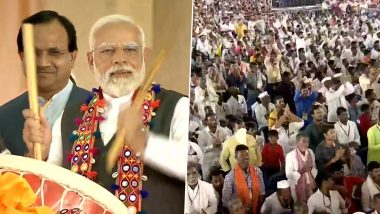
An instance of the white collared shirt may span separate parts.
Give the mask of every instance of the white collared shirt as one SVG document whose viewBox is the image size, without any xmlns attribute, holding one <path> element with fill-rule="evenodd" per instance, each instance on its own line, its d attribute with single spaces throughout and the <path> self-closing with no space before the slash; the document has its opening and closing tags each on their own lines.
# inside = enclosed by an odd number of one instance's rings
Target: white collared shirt
<svg viewBox="0 0 380 214">
<path fill-rule="evenodd" d="M 326 197 L 319 189 L 312 195 L 311 195 L 307 202 L 308 208 L 308 212 L 309 214 L 313 214 L 315 212 L 326 212 L 334 214 L 338 214 L 347 213 L 347 210 L 345 206 L 345 202 L 341 195 L 336 191 L 330 191 L 330 198 Z"/>
<path fill-rule="evenodd" d="M 188 121 L 189 115 L 189 100 L 186 96 L 179 99 L 176 105 L 171 122 L 169 138 L 150 133 L 145 154 L 145 163 L 156 169 L 169 175 L 185 181 L 187 168 L 187 160 L 186 160 L 188 145 L 188 135 L 189 125 Z M 111 137 L 116 133 L 118 114 L 121 104 L 129 104 L 132 96 L 126 96 L 118 98 L 112 98 L 109 96 L 105 95 L 106 105 L 106 110 L 105 111 L 109 117 L 99 127 L 102 134 L 103 141 L 106 145 Z M 61 127 L 62 114 L 54 124 L 52 131 L 52 142 L 50 148 L 49 157 L 47 162 L 61 166 L 63 162 Z"/>
<path fill-rule="evenodd" d="M 349 120 L 348 120 L 346 125 L 345 125 L 339 121 L 334 124 L 334 127 L 337 135 L 337 139 L 340 144 L 345 145 L 351 142 L 356 142 L 360 144 L 360 137 L 359 132 L 355 123 Z"/>
</svg>

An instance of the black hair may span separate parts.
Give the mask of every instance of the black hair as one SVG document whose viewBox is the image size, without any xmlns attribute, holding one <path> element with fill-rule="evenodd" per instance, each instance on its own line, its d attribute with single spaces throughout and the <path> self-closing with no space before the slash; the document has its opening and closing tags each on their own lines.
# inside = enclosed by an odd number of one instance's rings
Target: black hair
<svg viewBox="0 0 380 214">
<path fill-rule="evenodd" d="M 76 31 L 74 25 L 64 16 L 58 14 L 57 12 L 48 10 L 44 10 L 26 18 L 22 21 L 22 24 L 27 24 L 25 23 L 36 25 L 36 24 L 40 24 L 49 23 L 55 20 L 57 20 L 65 29 L 67 33 L 68 39 L 68 51 L 71 52 L 76 51 L 78 50 L 77 43 Z M 20 27 L 17 37 L 18 52 L 21 53 L 25 50 L 24 49 L 22 34 L 22 27 Z"/>
<path fill-rule="evenodd" d="M 269 130 L 268 131 L 268 137 L 278 137 L 278 133 L 279 134 L 277 130 L 271 129 Z"/>
<path fill-rule="evenodd" d="M 236 146 L 235 149 L 235 155 L 239 154 L 238 153 L 238 152 L 243 151 L 248 151 L 249 149 L 246 145 L 240 144 Z"/>
<path fill-rule="evenodd" d="M 229 128 L 232 132 L 235 125 L 236 124 L 240 124 L 244 122 L 240 117 L 232 116 L 234 117 L 230 117 L 227 123 L 227 128 Z"/>
<path fill-rule="evenodd" d="M 371 161 L 367 166 L 367 171 L 370 172 L 374 170 L 375 169 L 376 169 L 380 168 L 380 163 L 376 161 Z"/>
<path fill-rule="evenodd" d="M 377 200 L 380 200 L 380 193 L 378 193 L 373 196 L 374 202 L 377 198 Z"/>
<path fill-rule="evenodd" d="M 338 116 L 345 112 L 347 112 L 347 109 L 343 107 L 338 107 L 336 111 L 336 113 Z"/>
<path fill-rule="evenodd" d="M 367 98 L 372 95 L 374 91 L 373 89 L 367 89 L 365 92 L 365 98 L 369 99 Z"/>
<path fill-rule="evenodd" d="M 188 161 L 187 166 L 187 170 L 188 172 L 191 168 L 195 168 L 199 175 L 200 173 L 201 175 L 201 168 L 200 164 L 192 161 Z"/>
<path fill-rule="evenodd" d="M 324 134 L 328 134 L 327 133 L 329 130 L 334 129 L 334 126 L 329 124 L 330 125 L 325 125 L 323 128 L 323 129 L 322 133 Z"/>
<path fill-rule="evenodd" d="M 323 181 L 328 181 L 328 180 L 331 176 L 328 172 L 322 169 L 320 170 L 319 170 L 315 179 L 316 184 L 318 188 L 321 188 L 323 183 Z"/>
<path fill-rule="evenodd" d="M 342 170 L 343 168 L 343 163 L 341 161 L 337 161 L 333 163 L 327 167 L 328 172 L 332 174 L 336 172 L 338 172 Z"/>
<path fill-rule="evenodd" d="M 314 111 L 322 109 L 321 108 L 321 106 L 317 105 L 313 105 L 311 111 L 312 116 L 314 113 Z"/>
<path fill-rule="evenodd" d="M 365 103 L 366 104 L 362 104 L 360 111 L 361 109 L 361 112 L 368 111 L 370 107 L 369 104 Z"/>
<path fill-rule="evenodd" d="M 216 168 L 212 168 L 210 175 L 210 179 L 211 178 L 215 176 L 216 177 L 220 175 L 223 177 L 224 177 L 224 173 L 220 168 L 214 167 Z"/>
<path fill-rule="evenodd" d="M 351 102 L 357 95 L 354 93 L 352 93 L 350 94 L 345 97 L 348 102 Z"/>
<path fill-rule="evenodd" d="M 296 137 L 296 142 L 300 141 L 301 138 L 309 138 L 309 135 L 303 132 L 301 132 L 297 134 Z"/>
<path fill-rule="evenodd" d="M 209 117 L 214 116 L 216 116 L 216 114 L 212 112 L 210 112 L 206 114 L 205 118 L 206 122 L 209 118 Z"/>
<path fill-rule="evenodd" d="M 284 98 L 281 96 L 276 96 L 274 99 L 274 103 L 276 104 L 278 100 L 280 100 Z"/>
</svg>

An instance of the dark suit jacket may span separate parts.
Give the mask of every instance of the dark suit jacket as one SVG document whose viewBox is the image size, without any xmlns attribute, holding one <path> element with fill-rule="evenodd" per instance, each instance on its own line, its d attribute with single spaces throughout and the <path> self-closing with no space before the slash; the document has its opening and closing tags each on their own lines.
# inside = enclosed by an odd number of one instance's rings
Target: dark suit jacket
<svg viewBox="0 0 380 214">
<path fill-rule="evenodd" d="M 24 125 L 24 118 L 22 114 L 22 110 L 29 108 L 28 96 L 27 91 L 19 96 L 1 106 L 0 109 L 0 150 L 1 152 L 4 148 L 1 147 L 6 147 L 13 155 L 17 155 L 22 156 L 27 152 L 27 147 L 23 141 L 23 137 L 22 132 Z M 74 84 L 70 95 L 65 107 L 65 110 L 71 106 L 81 104 L 83 104 L 88 96 L 92 93 L 79 87 Z M 63 118 L 71 116 L 67 115 L 64 111 Z M 74 118 L 71 119 L 74 120 Z"/>
</svg>

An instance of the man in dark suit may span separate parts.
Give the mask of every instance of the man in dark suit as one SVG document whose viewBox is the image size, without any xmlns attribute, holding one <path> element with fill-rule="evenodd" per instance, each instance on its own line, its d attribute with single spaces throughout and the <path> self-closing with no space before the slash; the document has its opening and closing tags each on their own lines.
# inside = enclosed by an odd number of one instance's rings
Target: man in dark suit
<svg viewBox="0 0 380 214">
<path fill-rule="evenodd" d="M 50 131 L 46 126 L 39 127 L 33 119 L 34 115 L 29 111 L 25 112 L 26 121 L 24 136 L 26 141 L 40 142 L 44 144 L 50 141 L 55 145 L 62 145 L 60 154 L 73 153 L 75 158 L 69 157 L 70 163 L 63 163 L 64 167 L 83 175 L 93 180 L 116 195 L 127 206 L 137 206 L 135 192 L 129 192 L 125 187 L 134 186 L 134 180 L 119 176 L 132 169 L 136 176 L 140 176 L 140 168 L 123 161 L 130 156 L 131 152 L 122 152 L 118 161 L 119 165 L 110 173 L 106 171 L 106 158 L 110 148 L 113 144 L 117 128 L 124 127 L 126 131 L 125 140 L 132 149 L 144 152 L 144 174 L 147 178 L 143 183 L 143 188 L 148 191 L 150 196 L 142 200 L 142 210 L 148 213 L 183 213 L 184 209 L 187 146 L 188 141 L 189 99 L 176 92 L 164 89 L 154 90 L 154 101 L 159 100 L 159 107 L 155 108 L 149 133 L 145 131 L 143 122 L 141 118 L 141 109 L 133 109 L 127 108 L 124 112 L 120 110 L 131 104 L 136 90 L 142 86 L 145 75 L 145 63 L 147 51 L 145 45 L 144 32 L 131 18 L 121 15 L 110 15 L 99 19 L 92 27 L 90 33 L 90 50 L 87 55 L 89 64 L 102 90 L 98 92 L 99 98 L 104 97 L 105 104 L 99 114 L 105 120 L 99 123 L 88 123 L 80 107 L 67 109 L 67 113 L 84 119 L 80 127 L 90 124 L 92 129 L 101 133 L 98 138 L 91 140 L 85 140 L 85 147 L 78 139 L 71 143 L 68 137 L 75 130 L 79 132 L 78 136 L 82 136 L 76 125 L 63 118 L 60 126 L 53 129 L 52 139 L 43 138 L 44 134 Z M 118 121 L 120 111 L 126 116 L 126 121 Z M 87 151 L 96 148 L 100 152 L 97 156 Z M 89 176 L 87 169 L 91 169 L 93 173 L 96 177 Z M 82 157 L 88 153 L 92 161 Z M 80 152 L 80 157 L 76 156 L 77 147 Z M 92 108 L 91 113 L 97 111 Z M 92 136 L 85 132 L 85 136 Z M 68 136 L 62 138 L 56 136 Z M 83 147 L 87 148 L 82 151 Z"/>
<path fill-rule="evenodd" d="M 78 87 L 70 78 L 76 57 L 77 49 L 76 31 L 72 23 L 65 17 L 53 11 L 41 11 L 23 20 L 23 24 L 28 23 L 33 25 L 36 55 L 37 76 L 39 101 L 41 105 L 44 105 L 42 112 L 46 120 L 46 124 L 50 129 L 59 117 L 68 118 L 70 115 L 65 114 L 65 110 L 73 106 L 82 104 L 90 92 Z M 24 143 L 23 138 L 24 117 L 22 113 L 24 109 L 29 108 L 28 97 L 28 93 L 26 92 L 8 102 L 0 107 L 0 146 L 0 152 L 23 156 L 27 156 L 31 157 L 33 153 L 33 144 L 29 143 Z M 24 60 L 24 47 L 22 37 L 21 26 L 17 38 L 18 52 L 22 61 Z M 50 142 L 42 145 L 42 156 L 44 160 L 54 163 L 54 158 L 49 158 Z"/>
</svg>

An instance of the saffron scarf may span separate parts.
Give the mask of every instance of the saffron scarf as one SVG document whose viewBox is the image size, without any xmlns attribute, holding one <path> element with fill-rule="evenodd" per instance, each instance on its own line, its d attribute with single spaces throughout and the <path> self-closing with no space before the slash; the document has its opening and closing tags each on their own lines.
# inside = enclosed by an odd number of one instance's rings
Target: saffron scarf
<svg viewBox="0 0 380 214">
<path fill-rule="evenodd" d="M 252 189 L 249 189 L 245 174 L 243 170 L 236 164 L 234 171 L 235 175 L 235 185 L 237 190 L 237 194 L 240 199 L 245 206 L 251 204 L 252 204 L 253 213 L 256 214 L 259 200 L 260 189 L 259 184 L 259 178 L 254 168 L 255 167 L 249 166 L 249 168 L 248 168 L 252 185 Z M 252 199 L 251 197 L 252 194 Z"/>
<path fill-rule="evenodd" d="M 296 191 L 297 199 L 301 201 L 307 202 L 308 198 L 313 194 L 313 188 L 315 187 L 315 183 L 314 178 L 310 171 L 309 172 L 303 173 L 299 179 L 298 179 L 296 187 Z M 296 148 L 296 159 L 298 163 L 298 170 L 302 169 L 306 164 L 313 166 L 313 161 L 311 156 L 309 152 L 307 151 L 305 152 L 306 160 L 307 161 L 303 161 L 301 155 L 300 151 Z M 309 180 L 308 182 L 307 177 L 308 175 Z"/>
</svg>

